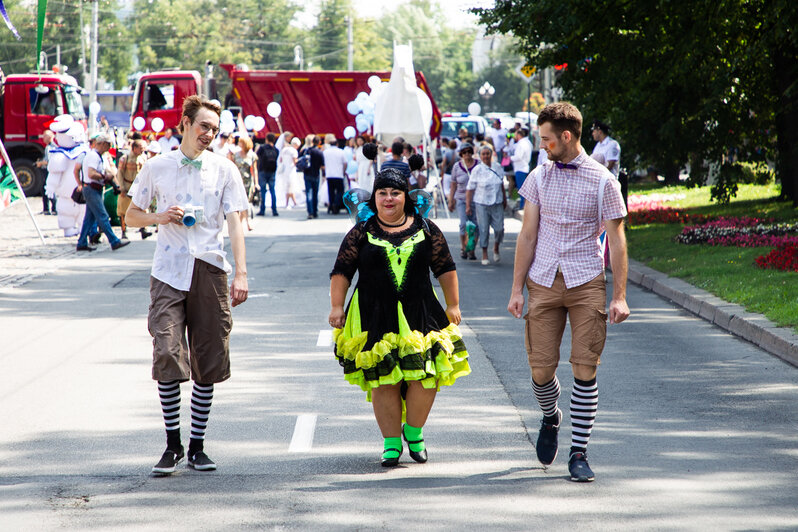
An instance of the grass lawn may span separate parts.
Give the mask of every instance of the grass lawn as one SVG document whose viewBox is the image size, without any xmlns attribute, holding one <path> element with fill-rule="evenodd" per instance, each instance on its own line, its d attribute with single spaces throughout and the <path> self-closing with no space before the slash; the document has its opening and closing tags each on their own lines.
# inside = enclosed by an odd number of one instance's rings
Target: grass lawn
<svg viewBox="0 0 798 532">
<path fill-rule="evenodd" d="M 630 257 L 668 275 L 680 278 L 725 300 L 744 306 L 748 311 L 762 314 L 780 326 L 791 327 L 798 334 L 798 273 L 758 268 L 754 261 L 758 256 L 770 253 L 771 247 L 746 248 L 679 244 L 672 239 L 682 231 L 683 224 L 655 224 L 630 226 L 627 235 Z M 683 199 L 668 202 L 664 205 L 689 214 L 766 218 L 774 218 L 781 222 L 798 222 L 798 212 L 790 203 L 777 201 L 779 186 L 741 185 L 736 198 L 728 205 L 723 206 L 711 203 L 709 187 L 690 189 L 680 186 L 665 187 L 646 184 L 641 186 L 630 185 L 629 194 L 645 195 L 654 193 L 685 195 Z"/>
</svg>

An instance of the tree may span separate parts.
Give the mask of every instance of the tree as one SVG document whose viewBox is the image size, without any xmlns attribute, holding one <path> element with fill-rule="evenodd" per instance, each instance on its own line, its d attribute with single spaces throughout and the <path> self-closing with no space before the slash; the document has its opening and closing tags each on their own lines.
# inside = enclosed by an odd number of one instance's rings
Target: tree
<svg viewBox="0 0 798 532">
<path fill-rule="evenodd" d="M 490 65 L 476 74 L 477 83 L 481 84 L 485 80 L 495 88 L 495 94 L 483 107 L 484 112 L 498 111 L 505 112 L 514 112 L 526 109 L 525 102 L 527 91 L 526 83 L 516 74 L 515 69 L 522 59 L 514 50 L 515 44 L 511 39 L 503 39 L 500 44 L 489 54 Z"/>
<path fill-rule="evenodd" d="M 56 64 L 57 48 L 60 44 L 60 63 L 67 67 L 67 72 L 82 81 L 80 74 L 83 70 L 81 50 L 85 53 L 87 61 L 85 66 L 88 71 L 89 51 L 81 23 L 85 26 L 91 23 L 91 3 L 78 0 L 48 3 L 42 42 L 42 51 L 46 54 L 50 69 Z M 130 48 L 126 29 L 117 18 L 118 4 L 117 0 L 100 0 L 98 7 L 99 48 L 98 67 L 99 74 L 117 87 L 124 87 L 126 74 L 130 67 Z M 6 73 L 23 72 L 36 70 L 36 4 L 32 2 L 6 1 L 9 15 L 20 33 L 21 41 L 16 41 L 10 32 L 0 32 L 0 65 Z"/>
<path fill-rule="evenodd" d="M 315 58 L 313 62 L 323 70 L 345 70 L 347 66 L 347 48 L 348 44 L 347 29 L 347 17 L 351 16 L 352 11 L 351 0 L 324 0 L 321 5 L 321 9 L 316 26 L 312 30 Z"/>
<path fill-rule="evenodd" d="M 563 63 L 569 64 L 559 81 L 569 99 L 579 106 L 588 123 L 597 118 L 610 122 L 623 141 L 626 153 L 632 153 L 639 165 L 655 164 L 672 181 L 686 161 L 718 161 L 731 152 L 744 159 L 776 158 L 777 173 L 782 183 L 782 194 L 797 203 L 798 131 L 795 120 L 798 109 L 798 45 L 798 5 L 788 0 L 724 0 L 670 3 L 664 12 L 660 4 L 575 1 L 563 3 L 552 0 L 521 0 L 512 2 L 498 2 L 495 8 L 475 10 L 491 31 L 516 35 L 519 51 L 540 69 Z M 691 178 L 702 183 L 701 164 L 695 164 Z"/>
</svg>

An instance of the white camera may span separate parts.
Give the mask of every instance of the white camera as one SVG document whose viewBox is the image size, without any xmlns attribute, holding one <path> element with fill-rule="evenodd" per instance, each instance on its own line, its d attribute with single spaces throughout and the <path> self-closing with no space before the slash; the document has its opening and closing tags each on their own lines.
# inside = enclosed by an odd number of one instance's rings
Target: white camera
<svg viewBox="0 0 798 532">
<path fill-rule="evenodd" d="M 204 206 L 197 206 L 189 205 L 184 207 L 184 213 L 182 219 L 182 223 L 187 227 L 191 227 L 197 223 L 201 224 L 204 220 Z"/>
</svg>

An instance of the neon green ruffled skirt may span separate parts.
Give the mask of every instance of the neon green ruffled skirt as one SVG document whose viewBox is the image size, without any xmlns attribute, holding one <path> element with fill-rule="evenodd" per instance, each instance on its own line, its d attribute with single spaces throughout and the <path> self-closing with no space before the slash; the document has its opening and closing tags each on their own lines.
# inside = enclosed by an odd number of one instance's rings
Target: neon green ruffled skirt
<svg viewBox="0 0 798 532">
<path fill-rule="evenodd" d="M 386 334 L 368 350 L 363 350 L 368 339 L 368 332 L 361 330 L 357 290 L 351 300 L 344 329 L 334 329 L 335 355 L 343 369 L 346 380 L 367 392 L 367 399 L 371 401 L 371 390 L 382 385 L 393 385 L 405 381 L 420 381 L 424 387 L 429 389 L 452 385 L 458 378 L 469 374 L 468 354 L 458 326 L 451 324 L 441 330 L 424 333 L 411 329 L 403 312 L 401 303 L 398 303 L 398 332 Z"/>
</svg>

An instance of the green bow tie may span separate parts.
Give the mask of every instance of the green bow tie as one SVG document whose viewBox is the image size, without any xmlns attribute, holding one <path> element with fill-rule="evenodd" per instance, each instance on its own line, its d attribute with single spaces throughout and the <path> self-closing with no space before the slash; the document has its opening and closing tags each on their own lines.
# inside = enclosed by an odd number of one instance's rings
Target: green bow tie
<svg viewBox="0 0 798 532">
<path fill-rule="evenodd" d="M 202 161 L 200 160 L 192 160 L 186 157 L 184 157 L 181 161 L 181 166 L 189 165 L 194 167 L 199 170 L 201 170 L 202 165 Z"/>
</svg>

